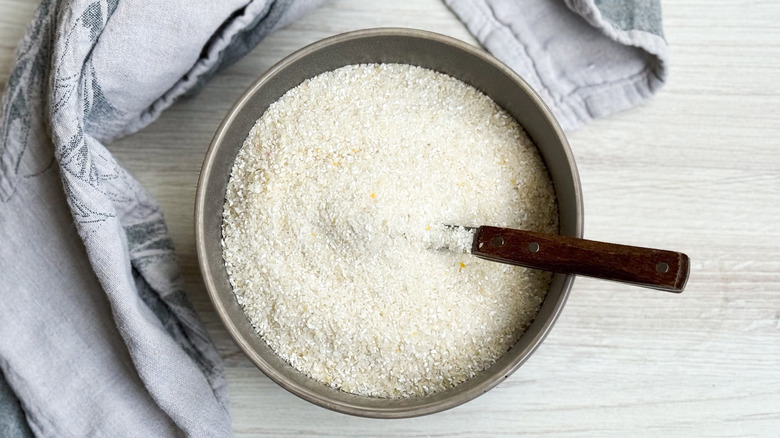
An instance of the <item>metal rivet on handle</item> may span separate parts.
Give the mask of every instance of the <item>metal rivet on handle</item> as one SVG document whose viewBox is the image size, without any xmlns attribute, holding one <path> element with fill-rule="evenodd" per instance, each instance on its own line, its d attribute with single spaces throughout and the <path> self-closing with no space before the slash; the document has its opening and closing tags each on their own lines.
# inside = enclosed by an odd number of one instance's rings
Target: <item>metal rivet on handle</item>
<svg viewBox="0 0 780 438">
<path fill-rule="evenodd" d="M 664 262 L 661 262 L 656 265 L 656 271 L 660 273 L 665 273 L 669 271 L 669 266 L 668 264 Z"/>
<path fill-rule="evenodd" d="M 540 246 L 539 244 L 535 242 L 532 242 L 528 244 L 528 248 L 529 252 L 534 253 L 538 252 L 540 248 Z"/>
<path fill-rule="evenodd" d="M 501 236 L 497 236 L 492 239 L 492 245 L 495 247 L 500 247 L 504 245 L 504 240 Z"/>
</svg>

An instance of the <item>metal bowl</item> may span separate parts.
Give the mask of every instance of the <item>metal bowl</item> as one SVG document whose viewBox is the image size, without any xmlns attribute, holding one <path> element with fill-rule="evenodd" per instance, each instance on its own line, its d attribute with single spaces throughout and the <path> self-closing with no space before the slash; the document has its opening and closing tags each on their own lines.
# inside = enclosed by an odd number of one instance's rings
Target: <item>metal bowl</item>
<svg viewBox="0 0 780 438">
<path fill-rule="evenodd" d="M 273 66 L 248 89 L 229 112 L 218 129 L 204 159 L 196 195 L 195 220 L 197 250 L 200 266 L 210 298 L 228 331 L 247 356 L 273 381 L 299 397 L 326 408 L 349 414 L 369 417 L 398 418 L 426 415 L 452 408 L 485 393 L 513 373 L 536 349 L 548 333 L 563 307 L 573 282 L 573 276 L 556 274 L 539 312 L 530 327 L 516 344 L 493 366 L 454 388 L 428 396 L 400 399 L 385 399 L 354 395 L 331 388 L 304 375 L 279 357 L 255 331 L 233 294 L 223 261 L 221 243 L 221 223 L 227 183 L 234 160 L 250 130 L 270 104 L 304 80 L 346 65 L 365 63 L 401 63 L 419 66 L 448 74 L 481 90 L 507 111 L 522 125 L 538 147 L 551 175 L 558 200 L 561 234 L 582 238 L 583 209 L 580 184 L 574 160 L 566 139 L 552 113 L 529 85 L 508 67 L 480 49 L 450 37 L 418 30 L 389 28 L 357 31 L 328 38 L 303 48 Z"/>
</svg>

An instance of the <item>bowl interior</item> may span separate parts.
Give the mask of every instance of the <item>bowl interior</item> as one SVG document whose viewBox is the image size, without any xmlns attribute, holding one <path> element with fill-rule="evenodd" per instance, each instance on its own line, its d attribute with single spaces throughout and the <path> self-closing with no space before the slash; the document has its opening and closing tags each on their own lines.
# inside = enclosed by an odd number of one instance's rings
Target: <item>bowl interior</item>
<svg viewBox="0 0 780 438">
<path fill-rule="evenodd" d="M 346 65 L 364 63 L 404 63 L 423 67 L 448 74 L 473 86 L 488 95 L 516 119 L 536 143 L 551 175 L 559 204 L 561 234 L 582 237 L 582 207 L 579 183 L 575 165 L 565 138 L 550 112 L 529 86 L 505 66 L 478 49 L 459 41 L 433 33 L 404 29 L 377 29 L 349 33 L 330 38 L 302 49 L 270 69 L 249 89 L 229 113 L 217 132 L 204 162 L 199 183 L 196 206 L 196 237 L 200 264 L 210 296 L 221 318 L 236 341 L 253 362 L 274 381 L 300 397 L 327 408 L 355 415 L 390 418 L 417 416 L 444 410 L 465 402 L 485 392 L 507 377 L 525 361 L 543 339 L 561 310 L 574 276 L 555 275 L 549 292 L 533 324 L 511 350 L 489 369 L 455 388 L 429 396 L 405 399 L 380 399 L 353 395 L 336 390 L 307 377 L 278 357 L 254 330 L 233 294 L 222 259 L 221 238 L 222 213 L 228 179 L 235 158 L 250 130 L 269 105 L 306 79 Z"/>
</svg>

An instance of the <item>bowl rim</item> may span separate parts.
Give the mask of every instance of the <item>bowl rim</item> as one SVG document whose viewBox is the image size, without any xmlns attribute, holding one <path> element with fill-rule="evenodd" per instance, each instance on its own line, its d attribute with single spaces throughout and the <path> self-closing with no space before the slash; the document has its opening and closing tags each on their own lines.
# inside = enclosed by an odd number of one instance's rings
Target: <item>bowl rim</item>
<svg viewBox="0 0 780 438">
<path fill-rule="evenodd" d="M 206 255 L 204 218 L 206 199 L 206 185 L 210 178 L 215 157 L 229 128 L 250 99 L 275 75 L 300 59 L 326 47 L 352 40 L 371 37 L 396 36 L 426 39 L 448 45 L 477 57 L 501 71 L 528 95 L 550 123 L 560 142 L 570 170 L 574 188 L 575 218 L 574 237 L 583 237 L 583 203 L 581 182 L 574 157 L 566 137 L 553 113 L 535 90 L 510 67 L 480 48 L 458 39 L 437 33 L 418 29 L 397 27 L 384 27 L 352 31 L 325 38 L 305 46 L 280 60 L 255 80 L 233 105 L 218 127 L 205 155 L 197 184 L 194 213 L 195 217 L 195 237 L 198 265 L 210 299 L 223 325 L 242 351 L 264 374 L 281 387 L 300 398 L 324 408 L 351 415 L 376 418 L 406 418 L 426 415 L 454 408 L 483 394 L 494 387 L 518 369 L 537 349 L 547 336 L 564 308 L 574 280 L 575 275 L 565 275 L 560 295 L 549 317 L 523 357 L 502 372 L 456 397 L 445 398 L 423 406 L 405 406 L 382 408 L 367 407 L 328 398 L 286 378 L 260 356 L 242 335 L 230 317 L 217 289 Z"/>
</svg>

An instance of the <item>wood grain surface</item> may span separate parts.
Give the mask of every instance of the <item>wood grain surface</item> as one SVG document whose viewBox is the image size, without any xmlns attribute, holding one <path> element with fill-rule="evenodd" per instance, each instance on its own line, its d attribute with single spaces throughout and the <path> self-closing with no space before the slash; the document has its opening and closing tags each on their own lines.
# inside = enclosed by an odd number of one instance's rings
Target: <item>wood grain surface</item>
<svg viewBox="0 0 780 438">
<path fill-rule="evenodd" d="M 263 41 L 251 54 L 213 79 L 200 95 L 177 104 L 144 131 L 116 142 L 109 148 L 161 203 L 180 257 L 191 300 L 203 318 L 226 363 L 231 393 L 233 425 L 237 436 L 409 436 L 420 437 L 543 436 L 779 436 L 780 427 L 780 140 L 780 3 L 771 1 L 673 0 L 663 1 L 666 36 L 671 46 L 671 75 L 665 88 L 646 105 L 594 122 L 569 136 L 580 171 L 585 203 L 585 238 L 682 251 L 691 257 L 691 276 L 685 293 L 675 295 L 578 277 L 563 314 L 542 346 L 519 371 L 489 393 L 452 411 L 416 419 L 381 421 L 350 417 L 319 408 L 290 395 L 261 374 L 238 349 L 222 327 L 206 295 L 196 264 L 193 231 L 194 192 L 204 152 L 224 113 L 254 79 L 282 57 L 311 42 L 343 31 L 380 26 L 407 26 L 435 31 L 473 42 L 463 25 L 437 0 L 334 0 Z M 13 50 L 35 8 L 35 0 L 0 0 L 0 88 L 4 88 L 13 58 Z"/>
</svg>

